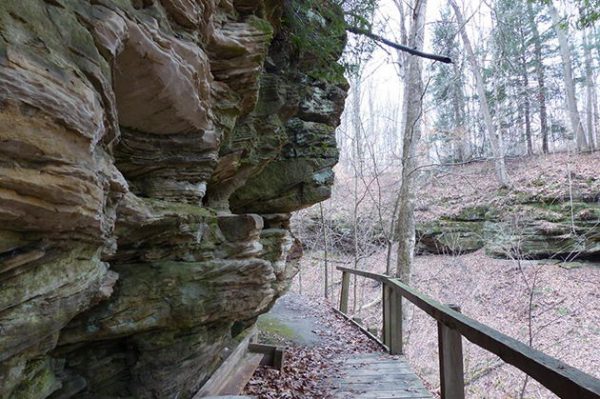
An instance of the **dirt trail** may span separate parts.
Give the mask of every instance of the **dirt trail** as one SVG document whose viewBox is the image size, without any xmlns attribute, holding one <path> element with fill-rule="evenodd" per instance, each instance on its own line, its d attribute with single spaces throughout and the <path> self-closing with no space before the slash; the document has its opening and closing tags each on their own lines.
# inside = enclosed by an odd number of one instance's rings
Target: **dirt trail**
<svg viewBox="0 0 600 399">
<path fill-rule="evenodd" d="M 320 320 L 313 309 L 308 304 L 306 298 L 299 295 L 290 293 L 280 298 L 269 312 L 259 317 L 258 326 L 264 338 L 278 341 L 292 343 L 299 345 L 310 346 L 318 345 L 324 343 L 322 337 L 314 332 L 319 330 Z"/>
</svg>

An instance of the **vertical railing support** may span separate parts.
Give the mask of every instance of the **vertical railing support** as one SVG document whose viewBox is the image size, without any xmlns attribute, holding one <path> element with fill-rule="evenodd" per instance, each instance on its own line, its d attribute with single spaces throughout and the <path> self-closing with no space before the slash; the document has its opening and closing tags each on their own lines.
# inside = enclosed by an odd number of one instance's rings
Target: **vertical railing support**
<svg viewBox="0 0 600 399">
<path fill-rule="evenodd" d="M 439 360 L 440 372 L 441 394 L 441 399 L 464 399 L 464 378 L 463 365 L 462 342 L 462 337 L 459 332 L 449 327 L 438 321 L 438 338 Z M 446 305 L 455 311 L 460 312 L 460 307 L 456 305 Z"/>
<path fill-rule="evenodd" d="M 382 302 L 383 312 L 383 342 L 388 347 L 391 354 L 402 354 L 403 350 L 402 343 L 402 297 L 394 291 L 392 287 L 384 283 L 383 284 Z"/>
<path fill-rule="evenodd" d="M 346 315 L 348 312 L 349 288 L 350 288 L 350 274 L 344 271 L 342 273 L 342 285 L 340 295 L 340 306 L 339 310 Z"/>
<path fill-rule="evenodd" d="M 389 297 L 390 319 L 390 341 L 389 345 L 390 353 L 394 355 L 401 354 L 403 353 L 403 345 L 402 338 L 403 340 L 402 309 L 402 297 L 399 293 L 392 289 L 390 289 Z"/>
<path fill-rule="evenodd" d="M 390 314 L 389 297 L 392 290 L 385 282 L 382 285 L 382 309 L 383 315 L 382 319 L 383 323 L 382 334 L 382 340 L 384 344 L 389 348 L 390 346 L 391 334 Z"/>
</svg>

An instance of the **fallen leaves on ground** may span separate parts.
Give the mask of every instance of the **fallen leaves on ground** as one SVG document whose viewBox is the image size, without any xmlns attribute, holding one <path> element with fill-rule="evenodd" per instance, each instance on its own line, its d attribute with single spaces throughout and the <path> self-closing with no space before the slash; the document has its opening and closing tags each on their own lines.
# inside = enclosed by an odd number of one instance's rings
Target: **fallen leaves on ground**
<svg viewBox="0 0 600 399">
<path fill-rule="evenodd" d="M 355 327 L 331 310 L 329 303 L 324 301 L 316 302 L 300 296 L 302 302 L 296 300 L 294 305 L 299 311 L 317 319 L 320 329 L 312 331 L 320 337 L 318 343 L 313 346 L 304 346 L 285 341 L 286 351 L 284 365 L 282 371 L 263 366 L 259 367 L 245 388 L 244 394 L 253 395 L 261 399 L 325 399 L 332 398 L 330 380 L 340 375 L 337 360 L 340 356 L 355 353 L 362 353 L 381 352 L 381 348 L 367 337 Z"/>
</svg>

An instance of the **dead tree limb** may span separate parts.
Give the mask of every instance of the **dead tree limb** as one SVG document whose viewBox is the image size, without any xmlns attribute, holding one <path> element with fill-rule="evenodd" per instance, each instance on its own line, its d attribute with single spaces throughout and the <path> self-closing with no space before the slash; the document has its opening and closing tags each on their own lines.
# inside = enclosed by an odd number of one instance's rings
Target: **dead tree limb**
<svg viewBox="0 0 600 399">
<path fill-rule="evenodd" d="M 379 35 L 373 33 L 367 30 L 356 27 L 351 26 L 347 26 L 345 31 L 359 35 L 362 35 L 370 38 L 371 39 L 401 51 L 403 51 L 413 55 L 428 59 L 430 59 L 444 63 L 453 63 L 450 57 L 444 56 L 422 52 L 422 51 L 399 44 L 389 40 Z"/>
</svg>

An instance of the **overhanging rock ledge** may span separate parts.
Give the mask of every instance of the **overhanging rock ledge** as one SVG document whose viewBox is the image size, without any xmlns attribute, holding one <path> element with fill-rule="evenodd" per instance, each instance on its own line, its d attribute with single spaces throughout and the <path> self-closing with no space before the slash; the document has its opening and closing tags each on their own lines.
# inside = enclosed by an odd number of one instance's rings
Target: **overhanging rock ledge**
<svg viewBox="0 0 600 399">
<path fill-rule="evenodd" d="M 290 232 L 289 213 L 328 198 L 338 155 L 334 136 L 348 87 L 343 79 L 320 78 L 295 45 L 288 0 L 2 0 L 0 10 L 0 398 L 191 398 L 219 365 L 223 349 L 239 336 L 285 291 L 297 269 L 295 240 Z"/>
</svg>

